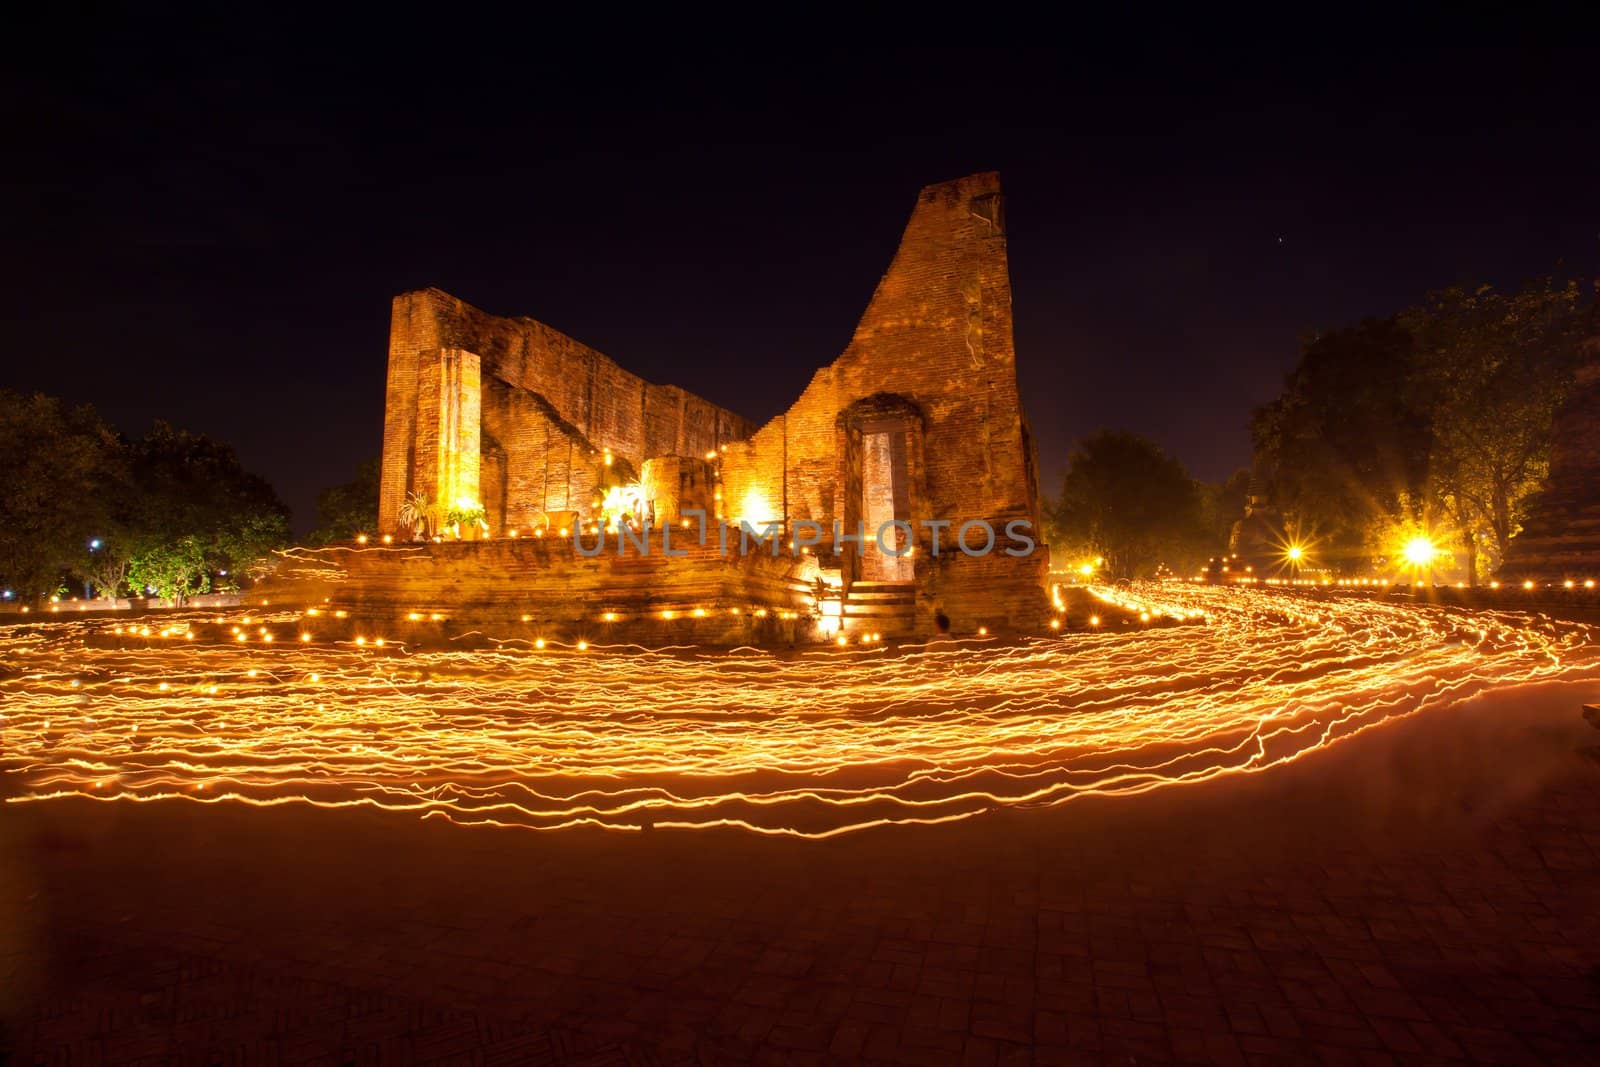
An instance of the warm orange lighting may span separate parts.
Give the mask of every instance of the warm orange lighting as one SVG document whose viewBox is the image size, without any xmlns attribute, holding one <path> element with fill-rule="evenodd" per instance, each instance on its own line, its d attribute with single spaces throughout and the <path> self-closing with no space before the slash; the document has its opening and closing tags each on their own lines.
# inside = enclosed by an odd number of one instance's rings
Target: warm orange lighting
<svg viewBox="0 0 1600 1067">
<path fill-rule="evenodd" d="M 1438 548 L 1430 538 L 1424 535 L 1417 535 L 1407 540 L 1402 549 L 1402 558 L 1410 566 L 1416 568 L 1424 568 L 1430 566 L 1439 554 Z"/>
<path fill-rule="evenodd" d="M 1088 595 L 1116 608 L 1109 620 L 1206 620 L 1185 630 L 1114 626 L 1092 656 L 1068 642 L 955 643 L 932 655 L 883 656 L 878 631 L 821 650 L 668 656 L 611 648 L 552 632 L 550 647 L 585 655 L 525 655 L 547 640 L 518 641 L 504 624 L 485 647 L 407 650 L 405 658 L 350 656 L 351 637 L 290 649 L 229 647 L 229 619 L 191 614 L 160 632 L 222 636 L 222 647 L 167 641 L 104 641 L 114 627 L 73 613 L 47 644 L 19 628 L 0 628 L 6 743 L 0 759 L 14 782 L 7 803 L 47 803 L 88 794 L 115 803 L 193 800 L 234 805 L 377 806 L 397 816 L 542 830 L 585 826 L 637 833 L 646 818 L 659 829 L 735 828 L 761 834 L 823 837 L 889 823 L 943 824 L 1010 807 L 1050 807 L 1088 796 L 1121 796 L 1272 770 L 1428 708 L 1445 713 L 1491 689 L 1529 684 L 1591 685 L 1600 678 L 1600 628 L 1508 613 L 1361 598 L 1314 600 L 1276 589 L 1142 582 L 1128 589 L 1091 588 Z M 1117 698 L 1132 663 L 1143 675 L 1135 702 Z M 738 791 L 773 766 L 784 772 L 759 783 L 760 797 Z M 256 621 L 285 628 L 294 611 Z M 1218 687 L 1219 670 L 1249 683 Z M 915 714 L 904 714 L 907 693 L 917 693 Z M 303 768 L 323 769 L 308 787 Z"/>
</svg>

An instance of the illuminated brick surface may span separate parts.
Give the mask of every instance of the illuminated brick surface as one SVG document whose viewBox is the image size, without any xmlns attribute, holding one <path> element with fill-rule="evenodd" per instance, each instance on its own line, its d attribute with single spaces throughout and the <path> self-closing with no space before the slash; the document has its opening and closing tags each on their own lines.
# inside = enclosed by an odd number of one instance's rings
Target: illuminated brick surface
<svg viewBox="0 0 1600 1067">
<path fill-rule="evenodd" d="M 573 511 L 590 518 L 608 480 L 641 477 L 660 517 L 670 519 L 686 507 L 702 505 L 732 521 L 808 520 L 853 531 L 859 521 L 908 520 L 917 532 L 914 555 L 901 563 L 832 558 L 847 583 L 859 577 L 915 581 L 914 631 L 927 636 L 942 609 L 963 629 L 1035 632 L 1045 623 L 1048 551 L 970 558 L 953 548 L 960 524 L 980 520 L 1002 534 L 1009 522 L 1027 522 L 1033 541 L 1041 543 L 1035 453 L 1018 394 L 1004 216 L 997 174 L 984 173 L 922 189 L 895 255 L 842 355 L 817 373 L 793 406 L 761 428 L 675 387 L 646 383 L 595 351 L 531 319 L 492 316 L 436 289 L 415 291 L 395 298 L 391 330 L 379 518 L 382 533 L 399 534 L 400 505 L 414 490 L 433 501 L 476 481 L 494 536 L 529 524 L 545 511 Z M 882 486 L 862 440 L 894 452 L 900 481 Z M 938 557 L 925 521 L 949 521 Z M 481 434 L 474 442 L 459 424 L 481 409 Z M 481 379 L 469 372 L 473 358 L 481 362 Z"/>
</svg>

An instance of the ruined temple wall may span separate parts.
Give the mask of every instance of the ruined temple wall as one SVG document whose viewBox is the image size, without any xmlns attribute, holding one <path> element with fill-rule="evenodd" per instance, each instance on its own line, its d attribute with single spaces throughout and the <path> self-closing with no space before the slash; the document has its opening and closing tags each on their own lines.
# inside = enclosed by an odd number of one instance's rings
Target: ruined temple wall
<svg viewBox="0 0 1600 1067">
<path fill-rule="evenodd" d="M 483 425 L 485 436 L 495 441 L 504 457 L 503 512 L 488 516 L 493 531 L 530 527 L 543 511 L 582 510 L 593 497 L 599 482 L 599 462 L 588 444 L 555 417 L 550 407 L 535 395 L 493 379 L 485 394 Z"/>
<path fill-rule="evenodd" d="M 560 443 L 594 455 L 609 449 L 638 469 L 645 458 L 658 455 L 702 455 L 729 441 L 747 436 L 755 428 L 748 420 L 674 386 L 653 385 L 626 371 L 604 355 L 533 319 L 492 316 L 438 289 L 426 289 L 396 296 L 392 310 L 379 527 L 394 530 L 398 509 L 410 487 L 433 488 L 416 455 L 419 440 L 426 448 L 430 415 L 418 416 L 418 402 L 425 401 L 441 350 L 458 349 L 478 355 L 485 388 L 485 425 L 507 454 L 508 482 L 517 477 L 509 472 L 535 462 L 528 450 L 549 447 L 553 426 Z M 504 409 L 513 390 L 534 394 L 546 404 L 545 423 Z M 575 502 L 589 499 L 574 493 Z M 495 382 L 512 389 L 492 388 Z"/>
<path fill-rule="evenodd" d="M 442 304 L 440 316 L 448 343 L 480 353 L 485 374 L 544 397 L 558 418 L 574 427 L 597 449 L 608 449 L 636 465 L 656 454 L 701 454 L 731 439 L 746 436 L 753 428 L 747 420 L 673 386 L 654 385 L 625 370 L 608 357 L 546 325 L 528 318 L 506 318 L 490 315 L 435 289 L 408 295 Z"/>
<path fill-rule="evenodd" d="M 384 427 L 380 476 L 379 527 L 382 532 L 397 532 L 399 510 L 412 484 L 419 423 L 428 421 L 419 417 L 419 394 L 423 353 L 437 354 L 443 345 L 434 301 L 409 299 L 414 293 L 393 300 L 386 381 Z"/>
<path fill-rule="evenodd" d="M 761 428 L 748 442 L 728 447 L 722 463 L 724 503 L 729 518 L 749 517 L 746 500 L 761 500 L 779 513 L 786 498 L 789 518 L 846 522 L 847 446 L 838 415 L 852 403 L 882 392 L 904 396 L 923 412 L 925 431 L 914 481 L 919 497 L 912 510 L 915 519 L 988 520 L 999 531 L 1014 517 L 1038 523 L 1037 481 L 1016 380 L 1009 281 L 998 177 L 990 172 L 923 189 L 896 253 L 844 353 L 833 364 L 818 371 L 794 407 Z M 1020 619 L 1032 611 L 1035 590 L 1042 590 L 1047 558 L 1042 551 L 1033 560 L 996 562 L 986 567 L 917 565 L 919 581 L 952 588 L 989 582 L 988 596 L 1013 603 L 1002 612 Z M 918 545 L 928 544 L 928 534 L 918 529 Z"/>
<path fill-rule="evenodd" d="M 745 446 L 730 446 L 724 464 L 725 495 L 732 507 L 752 491 L 778 501 L 787 494 L 790 515 L 832 520 L 842 511 L 835 495 L 841 446 L 837 415 L 852 402 L 883 391 L 904 395 L 926 413 L 926 503 L 939 517 L 1037 516 L 1037 496 L 1016 381 L 1011 325 L 1011 298 L 996 174 L 984 174 L 924 189 L 896 253 L 843 355 L 818 373 L 794 406 L 759 430 Z"/>
</svg>

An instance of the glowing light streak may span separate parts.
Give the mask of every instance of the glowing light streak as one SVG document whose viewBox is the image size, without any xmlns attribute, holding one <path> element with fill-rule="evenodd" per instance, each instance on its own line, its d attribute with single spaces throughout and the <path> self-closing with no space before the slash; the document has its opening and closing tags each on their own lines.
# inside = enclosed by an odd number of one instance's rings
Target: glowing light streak
<svg viewBox="0 0 1600 1067">
<path fill-rule="evenodd" d="M 782 658 L 752 649 L 707 653 L 511 636 L 474 650 L 419 651 L 399 641 L 236 642 L 227 616 L 170 615 L 159 640 L 145 627 L 50 619 L 1 628 L 0 767 L 13 776 L 13 804 L 83 796 L 103 801 L 370 807 L 410 816 L 544 830 L 591 826 L 619 830 L 736 828 L 759 834 L 823 837 L 890 824 L 942 824 L 1003 807 L 1054 806 L 1088 795 L 1129 795 L 1279 767 L 1428 707 L 1449 707 L 1491 688 L 1537 681 L 1600 680 L 1596 629 L 1520 613 L 1462 610 L 1173 583 L 1091 591 L 1124 613 L 1205 625 L 1109 627 L 1011 645 L 951 642 L 891 650 L 873 635 Z M 251 618 L 257 635 L 299 633 L 305 617 L 288 611 Z"/>
</svg>

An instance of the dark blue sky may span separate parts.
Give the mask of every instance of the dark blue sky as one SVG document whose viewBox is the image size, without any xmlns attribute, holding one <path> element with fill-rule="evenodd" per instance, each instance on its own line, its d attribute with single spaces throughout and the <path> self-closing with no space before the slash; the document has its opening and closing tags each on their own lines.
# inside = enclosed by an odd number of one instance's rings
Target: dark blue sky
<svg viewBox="0 0 1600 1067">
<path fill-rule="evenodd" d="M 404 44 L 364 53 L 356 42 L 258 27 L 193 44 L 164 28 L 100 24 L 19 57 L 3 104 L 12 162 L 5 171 L 3 314 L 11 348 L 0 384 L 91 402 L 130 433 L 159 417 L 234 442 L 247 464 L 270 478 L 308 527 L 315 493 L 379 451 L 389 297 L 434 284 L 494 313 L 532 315 L 596 347 L 652 381 L 676 383 L 759 420 L 778 413 L 847 342 L 922 185 L 993 168 L 1006 187 L 1019 371 L 1049 493 L 1056 490 L 1073 440 L 1104 425 L 1150 434 L 1208 480 L 1249 462 L 1249 410 L 1274 396 L 1305 332 L 1396 310 L 1438 285 L 1471 278 L 1505 285 L 1558 267 L 1592 278 L 1600 264 L 1600 169 L 1590 81 L 1597 57 L 1508 36 L 1460 47 L 1257 44 L 1096 40 L 1064 52 L 762 53 L 663 48 L 644 54 L 589 52 L 484 32 L 446 42 L 421 29 Z"/>
</svg>

